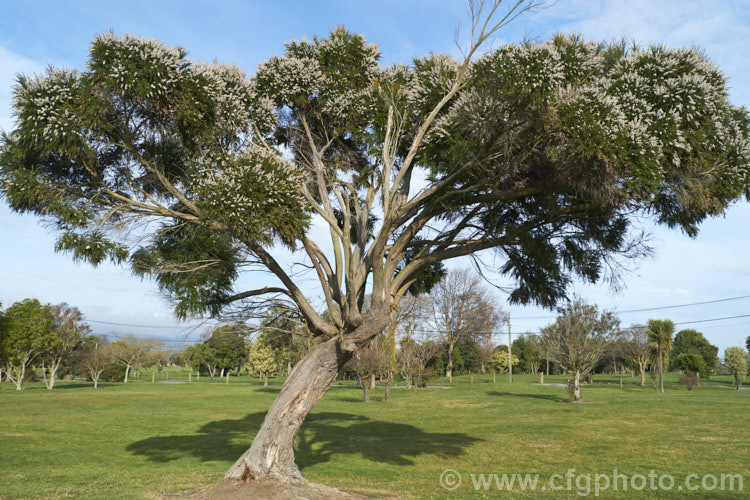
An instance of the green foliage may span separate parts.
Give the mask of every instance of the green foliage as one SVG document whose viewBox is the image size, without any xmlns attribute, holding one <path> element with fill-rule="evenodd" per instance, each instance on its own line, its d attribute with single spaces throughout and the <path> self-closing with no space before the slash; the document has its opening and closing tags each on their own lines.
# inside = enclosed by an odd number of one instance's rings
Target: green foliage
<svg viewBox="0 0 750 500">
<path fill-rule="evenodd" d="M 731 369 L 734 379 L 735 387 L 739 390 L 747 374 L 748 368 L 746 353 L 741 347 L 730 347 L 725 350 L 724 361 L 727 366 Z"/>
<path fill-rule="evenodd" d="M 498 346 L 495 351 L 490 361 L 491 368 L 500 373 L 508 373 L 508 351 L 507 346 Z M 520 359 L 515 350 L 515 346 L 512 346 L 511 353 L 511 361 L 515 372 L 519 370 Z"/>
<path fill-rule="evenodd" d="M 25 299 L 25 300 L 13 303 L 5 312 L 3 316 L 3 327 L 0 331 L 0 343 L 5 354 L 6 361 L 12 364 L 16 364 L 33 359 L 42 352 L 45 346 L 54 341 L 53 334 L 54 320 L 50 308 L 42 305 L 37 299 Z"/>
<path fill-rule="evenodd" d="M 677 333 L 674 339 L 671 355 L 672 360 L 671 365 L 672 369 L 680 367 L 678 359 L 682 354 L 697 354 L 702 358 L 706 369 L 701 373 L 701 377 L 705 377 L 704 372 L 709 373 L 718 366 L 718 347 L 710 344 L 703 334 L 695 330 L 687 329 Z"/>
<path fill-rule="evenodd" d="M 256 341 L 255 343 L 250 344 L 247 359 L 247 363 L 252 370 L 266 378 L 269 373 L 278 367 L 273 349 Z"/>
<path fill-rule="evenodd" d="M 699 354 L 693 353 L 683 353 L 675 358 L 676 364 L 682 372 L 696 374 L 702 378 L 707 378 L 710 376 L 711 370 L 706 364 L 703 358 Z"/>
<path fill-rule="evenodd" d="M 299 191 L 300 176 L 272 154 L 246 146 L 246 139 L 255 132 L 268 131 L 275 120 L 267 98 L 258 96 L 253 86 L 237 67 L 190 62 L 184 49 L 168 47 L 156 41 L 129 35 L 119 37 L 108 33 L 94 38 L 86 72 L 50 70 L 38 77 L 20 76 L 14 91 L 17 130 L 3 137 L 0 153 L 0 191 L 14 210 L 35 213 L 53 220 L 61 232 L 55 250 L 72 252 L 74 260 L 99 264 L 106 260 L 125 262 L 132 248 L 118 240 L 117 230 L 128 225 L 133 219 L 187 217 L 194 223 L 209 220 L 227 225 L 235 236 L 270 245 L 276 239 L 291 245 L 293 238 L 300 236 L 309 219 Z M 215 313 L 222 295 L 180 297 L 191 288 L 174 284 L 183 277 L 166 278 L 163 273 L 176 272 L 171 266 L 187 264 L 185 247 L 195 240 L 200 229 L 152 232 L 153 241 L 133 260 L 137 274 L 155 273 L 168 294 L 180 296 L 178 315 L 207 311 Z M 194 282 L 206 281 L 199 288 L 224 291 L 215 274 L 223 274 L 234 280 L 233 269 L 203 274 Z M 219 251 L 204 246 L 204 253 L 226 253 L 219 238 L 213 237 Z M 183 239 L 182 251 L 166 248 Z M 142 253 L 156 254 L 150 261 Z"/>
<path fill-rule="evenodd" d="M 540 339 L 535 335 L 528 334 L 517 337 L 512 343 L 512 355 L 518 357 L 518 364 L 513 366 L 519 371 L 535 373 L 543 360 L 541 350 Z"/>
<path fill-rule="evenodd" d="M 648 320 L 646 335 L 653 348 L 657 353 L 666 354 L 672 350 L 674 340 L 672 336 L 674 332 L 674 323 L 670 320 Z"/>
<path fill-rule="evenodd" d="M 225 325 L 214 330 L 211 335 L 203 344 L 204 348 L 207 352 L 206 357 L 211 358 L 217 367 L 224 370 L 239 369 L 244 363 L 247 358 L 247 347 L 245 343 L 245 339 L 247 332 L 245 328 L 238 324 L 232 325 Z"/>
<path fill-rule="evenodd" d="M 177 225 L 164 227 L 152 244 L 141 248 L 132 255 L 131 260 L 132 269 L 135 274 L 142 277 L 153 276 L 162 291 L 175 301 L 175 313 L 178 318 L 185 318 L 192 314 L 199 314 L 206 312 L 212 315 L 218 315 L 231 293 L 233 284 L 238 274 L 237 266 L 240 255 L 228 236 L 213 232 L 201 226 Z"/>
<path fill-rule="evenodd" d="M 50 69 L 39 77 L 20 76 L 13 92 L 17 129 L 3 137 L 0 152 L 0 190 L 12 209 L 50 219 L 62 233 L 55 248 L 92 263 L 131 261 L 137 275 L 154 277 L 162 290 L 176 302 L 176 315 L 217 314 L 231 301 L 241 262 L 278 242 L 297 249 L 310 226 L 310 211 L 326 212 L 329 224 L 360 249 L 349 265 L 364 265 L 364 271 L 336 270 L 337 275 L 365 280 L 343 286 L 360 304 L 373 261 L 364 246 L 394 242 L 386 272 L 401 276 L 411 293 L 426 292 L 443 275 L 442 261 L 488 248 L 498 251 L 498 271 L 515 280 L 511 301 L 555 306 L 576 276 L 586 281 L 614 278 L 606 264 L 613 255 L 639 256 L 648 250 L 630 230 L 629 217 L 634 213 L 651 213 L 661 222 L 694 235 L 701 220 L 720 213 L 747 190 L 749 120 L 746 110 L 729 105 L 726 77 L 698 50 L 587 42 L 578 36 L 558 35 L 548 42 L 500 46 L 465 66 L 448 55 L 431 54 L 406 65 L 380 67 L 378 48 L 340 26 L 326 37 L 287 43 L 284 54 L 264 62 L 250 80 L 235 66 L 191 62 L 184 49 L 137 36 L 102 34 L 92 41 L 87 68 L 81 72 Z M 411 173 L 414 168 L 428 170 L 429 195 L 409 206 Z M 137 226 L 146 242 L 140 249 L 121 237 Z M 373 199 L 397 210 L 376 220 Z M 432 110 L 465 74 L 466 78 L 442 108 Z M 436 116 L 421 140 L 416 133 L 429 116 Z M 391 192 L 378 192 L 398 177 L 402 183 Z"/>
</svg>

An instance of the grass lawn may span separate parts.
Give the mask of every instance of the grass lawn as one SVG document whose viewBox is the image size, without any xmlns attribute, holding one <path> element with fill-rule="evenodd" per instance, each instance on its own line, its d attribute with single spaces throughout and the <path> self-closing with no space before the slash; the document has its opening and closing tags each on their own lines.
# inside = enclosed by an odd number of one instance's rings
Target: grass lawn
<svg viewBox="0 0 750 500">
<path fill-rule="evenodd" d="M 577 498 L 588 490 L 594 496 L 594 474 L 642 474 L 673 475 L 675 483 L 671 491 L 609 489 L 599 494 L 601 498 L 746 498 L 750 485 L 750 392 L 733 391 L 729 377 L 715 376 L 703 386 L 690 391 L 676 383 L 676 375 L 668 374 L 665 395 L 626 377 L 623 390 L 614 376 L 596 375 L 594 386 L 583 386 L 582 398 L 592 404 L 568 404 L 566 387 L 536 384 L 538 377 L 515 375 L 512 385 L 500 374 L 493 385 L 492 376 L 458 377 L 450 389 L 392 390 L 391 402 L 384 403 L 382 388 L 371 392 L 373 403 L 363 404 L 361 390 L 349 386 L 332 388 L 306 421 L 297 439 L 297 461 L 305 478 L 335 487 L 385 490 L 423 498 L 504 497 L 522 493 L 528 498 Z M 250 385 L 258 379 L 231 377 L 228 384 L 202 376 L 198 384 L 151 384 L 150 372 L 130 384 L 104 384 L 98 391 L 85 382 L 62 382 L 52 392 L 33 382 L 21 393 L 8 383 L 0 384 L 0 498 L 142 498 L 154 492 L 190 489 L 216 482 L 249 445 L 279 387 Z M 565 488 L 569 469 L 575 469 L 570 491 L 522 491 L 517 483 L 514 492 L 498 491 L 495 484 L 475 492 L 470 474 L 539 473 L 541 486 L 557 473 L 556 485 Z M 744 491 L 736 491 L 679 490 L 688 474 L 699 474 L 690 485 L 699 486 L 705 474 L 742 474 Z M 463 476 L 462 484 L 452 492 L 440 487 L 441 472 L 453 468 Z M 188 378 L 186 373 L 169 372 L 170 380 Z M 549 376 L 545 383 L 564 383 L 562 376 Z M 445 379 L 434 384 L 448 385 Z"/>
</svg>

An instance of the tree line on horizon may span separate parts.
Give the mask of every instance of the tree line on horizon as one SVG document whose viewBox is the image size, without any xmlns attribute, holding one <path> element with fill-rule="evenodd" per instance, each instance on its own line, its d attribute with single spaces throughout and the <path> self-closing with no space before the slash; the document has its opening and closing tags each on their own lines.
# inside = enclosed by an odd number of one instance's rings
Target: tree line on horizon
<svg viewBox="0 0 750 500">
<path fill-rule="evenodd" d="M 377 379 L 386 386 L 386 401 L 397 378 L 409 387 L 424 386 L 443 374 L 451 382 L 454 375 L 469 374 L 508 373 L 509 363 L 514 372 L 537 374 L 571 374 L 571 400 L 580 401 L 580 380 L 594 373 L 613 373 L 640 377 L 640 385 L 646 385 L 646 374 L 651 372 L 656 389 L 663 392 L 663 371 L 681 370 L 680 382 L 690 389 L 722 367 L 717 348 L 695 329 L 676 330 L 671 319 L 649 320 L 647 324 L 622 327 L 616 315 L 576 298 L 558 309 L 557 318 L 537 334 L 526 333 L 512 341 L 510 360 L 507 345 L 494 340 L 507 318 L 478 274 L 466 269 L 454 269 L 441 274 L 438 281 L 422 296 L 406 296 L 384 332 L 361 348 L 341 370 L 340 377 L 356 378 L 367 402 Z M 66 304 L 44 305 L 35 299 L 25 299 L 0 312 L 0 379 L 15 383 L 17 389 L 39 369 L 47 388 L 52 389 L 60 377 L 84 376 L 98 385 L 100 380 L 127 382 L 142 367 L 187 366 L 194 372 L 214 377 L 246 373 L 258 376 L 266 386 L 270 375 L 285 376 L 319 341 L 306 326 L 299 313 L 283 301 L 270 302 L 255 327 L 237 321 L 220 326 L 203 335 L 203 340 L 178 352 L 167 351 L 159 340 L 128 335 L 111 342 L 104 336 L 91 335 L 81 311 Z M 723 366 L 734 375 L 738 391 L 748 369 L 748 354 L 741 346 L 726 349 Z"/>
</svg>

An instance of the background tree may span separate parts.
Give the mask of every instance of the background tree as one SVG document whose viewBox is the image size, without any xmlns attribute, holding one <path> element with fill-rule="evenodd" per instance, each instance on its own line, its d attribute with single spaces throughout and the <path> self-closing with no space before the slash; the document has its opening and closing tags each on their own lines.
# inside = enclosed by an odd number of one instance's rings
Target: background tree
<svg viewBox="0 0 750 500">
<path fill-rule="evenodd" d="M 679 357 L 684 354 L 697 354 L 702 358 L 704 366 L 700 374 L 701 377 L 708 378 L 710 374 L 718 365 L 718 347 L 713 345 L 704 337 L 702 333 L 692 329 L 686 329 L 680 331 L 675 335 L 672 348 L 670 355 L 670 368 L 675 369 L 680 367 Z"/>
<path fill-rule="evenodd" d="M 501 373 L 508 373 L 508 351 L 507 346 L 501 345 L 496 348 L 491 360 L 493 369 Z M 515 366 L 520 362 L 519 358 L 511 348 L 511 363 Z"/>
<path fill-rule="evenodd" d="M 7 378 L 16 385 L 16 390 L 21 390 L 27 369 L 33 360 L 41 354 L 46 346 L 52 342 L 54 323 L 54 319 L 49 307 L 43 305 L 36 299 L 27 299 L 14 303 L 4 312 L 3 327 L 0 331 L 0 350 L 5 363 L 5 373 Z"/>
<path fill-rule="evenodd" d="M 710 370 L 706 365 L 704 359 L 699 354 L 693 353 L 683 353 L 677 357 L 677 367 L 686 374 L 695 376 L 696 384 L 697 386 L 699 384 L 700 378 L 706 378 L 710 375 Z"/>
<path fill-rule="evenodd" d="M 645 387 L 645 370 L 651 359 L 652 353 L 652 347 L 648 337 L 646 327 L 642 325 L 635 325 L 625 330 L 627 336 L 623 345 L 623 350 L 625 358 L 638 366 L 640 374 L 640 385 Z"/>
<path fill-rule="evenodd" d="M 124 383 L 128 383 L 130 374 L 133 369 L 138 369 L 145 361 L 149 353 L 158 348 L 161 347 L 162 343 L 153 339 L 137 337 L 133 335 L 127 335 L 112 343 L 114 355 L 116 362 L 125 368 Z"/>
<path fill-rule="evenodd" d="M 421 333 L 421 334 L 402 337 L 400 341 L 400 348 L 397 354 L 397 363 L 398 371 L 405 380 L 408 388 L 415 386 L 420 387 L 425 385 L 427 380 L 435 373 L 427 367 L 428 362 L 440 353 L 441 345 L 433 339 L 431 335 L 427 333 Z"/>
<path fill-rule="evenodd" d="M 245 363 L 247 359 L 247 348 L 245 339 L 248 332 L 246 328 L 238 324 L 220 326 L 213 331 L 209 338 L 204 341 L 203 346 L 205 359 L 211 362 L 213 369 L 209 368 L 212 378 L 218 368 L 220 377 L 225 373 L 235 368 L 238 372 Z"/>
<path fill-rule="evenodd" d="M 247 365 L 263 379 L 264 386 L 268 386 L 268 374 L 277 368 L 276 357 L 272 348 L 267 345 L 257 342 L 250 344 L 247 353 Z"/>
<path fill-rule="evenodd" d="M 565 371 L 569 371 L 574 374 L 573 397 L 573 402 L 580 402 L 580 377 L 589 373 L 596 365 L 605 353 L 608 343 L 613 335 L 619 331 L 619 321 L 613 313 L 604 311 L 600 314 L 596 306 L 584 303 L 581 299 L 576 299 L 567 306 L 559 309 L 556 321 L 552 324 L 541 329 L 542 335 L 547 337 L 549 344 L 554 345 L 557 355 L 556 360 Z"/>
<path fill-rule="evenodd" d="M 526 334 L 520 336 L 512 342 L 512 348 L 511 350 L 512 356 L 518 356 L 518 369 L 529 373 L 536 374 L 540 371 L 540 365 L 543 360 L 542 352 L 539 337 L 531 334 Z M 507 348 L 505 352 L 507 353 Z"/>
<path fill-rule="evenodd" d="M 106 346 L 90 349 L 84 352 L 80 358 L 79 365 L 80 369 L 84 371 L 94 383 L 94 389 L 98 388 L 99 380 L 103 372 L 113 367 L 116 362 L 116 354 L 117 347 L 110 344 Z"/>
<path fill-rule="evenodd" d="M 454 364 L 454 352 L 457 342 L 480 338 L 495 332 L 503 320 L 503 316 L 487 288 L 483 284 L 480 276 L 467 269 L 457 269 L 449 271 L 443 279 L 434 287 L 429 295 L 429 299 L 432 311 L 430 325 L 438 334 L 447 347 L 445 371 L 446 377 L 452 379 Z"/>
<path fill-rule="evenodd" d="M 739 391 L 746 376 L 748 369 L 748 365 L 745 357 L 747 353 L 740 347 L 730 347 L 725 350 L 724 360 L 725 364 L 729 367 L 733 374 L 734 378 L 735 388 Z"/>
<path fill-rule="evenodd" d="M 659 389 L 662 394 L 664 391 L 663 380 L 664 360 L 665 356 L 671 351 L 673 343 L 674 323 L 670 320 L 649 320 L 647 326 L 647 337 L 657 357 L 659 376 Z"/>
<path fill-rule="evenodd" d="M 316 346 L 321 339 L 311 334 L 298 310 L 281 301 L 274 301 L 265 310 L 260 322 L 258 341 L 272 348 L 276 357 L 276 362 L 279 367 L 285 367 L 288 374 L 293 366 Z"/>
<path fill-rule="evenodd" d="M 355 353 L 347 365 L 356 375 L 364 393 L 364 402 L 369 403 L 370 401 L 369 390 L 374 387 L 374 377 L 383 370 L 383 366 L 388 363 L 387 352 L 377 346 L 371 344 Z"/>
<path fill-rule="evenodd" d="M 41 354 L 42 367 L 45 385 L 50 391 L 54 387 L 59 369 L 64 362 L 80 344 L 86 334 L 90 331 L 90 327 L 85 323 L 83 315 L 78 308 L 63 304 L 48 305 L 53 317 L 53 327 L 52 334 L 48 336 Z M 49 371 L 49 377 L 46 376 Z"/>
<path fill-rule="evenodd" d="M 61 232 L 56 248 L 93 263 L 130 261 L 139 274 L 152 277 L 174 302 L 177 315 L 222 314 L 280 294 L 296 304 L 312 334 L 323 339 L 292 371 L 248 451 L 228 472 L 228 477 L 302 479 L 294 461 L 293 441 L 304 418 L 335 380 L 338 368 L 385 329 L 402 296 L 446 261 L 490 251 L 488 272 L 507 275 L 511 302 L 554 306 L 575 277 L 592 282 L 612 277 L 610 262 L 644 254 L 636 232 L 629 230 L 631 217 L 645 214 L 694 236 L 702 219 L 719 213 L 748 190 L 747 111 L 730 105 L 725 76 L 697 50 L 590 43 L 575 36 L 560 35 L 547 42 L 498 46 L 479 57 L 484 42 L 534 2 L 511 2 L 506 10 L 497 2 L 471 3 L 468 41 L 459 59 L 433 53 L 408 65 L 380 66 L 377 48 L 340 27 L 325 38 L 290 42 L 281 56 L 268 59 L 249 80 L 236 67 L 190 62 L 184 50 L 134 36 L 100 35 L 93 41 L 85 71 L 50 70 L 36 78 L 20 77 L 14 93 L 15 130 L 3 136 L 0 152 L 0 189 L 12 209 L 48 218 Z M 299 261 L 313 271 L 328 312 L 327 320 L 273 254 L 274 244 L 298 250 Z M 242 289 L 239 276 L 249 270 L 269 271 L 276 281 L 259 289 Z M 374 300 L 365 312 L 362 302 L 368 293 Z"/>
</svg>

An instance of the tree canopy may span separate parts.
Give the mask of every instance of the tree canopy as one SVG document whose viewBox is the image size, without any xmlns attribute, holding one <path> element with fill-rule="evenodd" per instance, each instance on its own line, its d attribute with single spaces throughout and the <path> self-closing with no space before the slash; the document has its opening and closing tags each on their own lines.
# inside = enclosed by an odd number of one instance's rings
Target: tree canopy
<svg viewBox="0 0 750 500">
<path fill-rule="evenodd" d="M 718 347 L 713 345 L 704 337 L 702 333 L 692 329 L 686 329 L 678 332 L 675 336 L 673 343 L 671 355 L 671 367 L 676 368 L 680 366 L 678 359 L 682 354 L 698 354 L 702 359 L 705 366 L 704 370 L 700 372 L 701 376 L 705 377 L 710 374 L 711 370 L 715 369 L 718 364 Z"/>
</svg>

